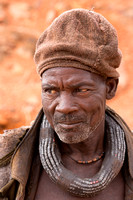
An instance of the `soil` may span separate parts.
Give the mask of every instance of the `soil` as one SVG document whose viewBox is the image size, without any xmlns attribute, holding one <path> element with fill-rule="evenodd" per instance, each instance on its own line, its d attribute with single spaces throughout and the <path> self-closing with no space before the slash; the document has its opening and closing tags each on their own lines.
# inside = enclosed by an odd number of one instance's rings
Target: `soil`
<svg viewBox="0 0 133 200">
<path fill-rule="evenodd" d="M 2 133 L 4 129 L 9 129 L 18 127 L 24 125 L 29 125 L 31 121 L 33 121 L 38 112 L 41 107 L 41 96 L 40 79 L 36 72 L 36 68 L 33 59 L 34 52 L 36 41 L 39 36 L 42 32 L 52 21 L 56 17 L 64 11 L 74 8 L 78 8 L 80 7 L 88 9 L 93 9 L 106 17 L 114 26 L 117 29 L 119 41 L 119 47 L 123 54 L 123 59 L 119 71 L 121 76 L 117 93 L 115 98 L 106 103 L 111 107 L 117 111 L 125 120 L 131 129 L 133 129 L 133 110 L 132 106 L 133 98 L 133 94 L 132 90 L 133 86 L 133 69 L 132 65 L 133 61 L 133 8 L 133 0 L 111 0 L 113 1 L 105 0 L 89 0 L 49 0 L 51 1 L 43 0 L 0 0 L 0 76 L 0 132 Z"/>
</svg>

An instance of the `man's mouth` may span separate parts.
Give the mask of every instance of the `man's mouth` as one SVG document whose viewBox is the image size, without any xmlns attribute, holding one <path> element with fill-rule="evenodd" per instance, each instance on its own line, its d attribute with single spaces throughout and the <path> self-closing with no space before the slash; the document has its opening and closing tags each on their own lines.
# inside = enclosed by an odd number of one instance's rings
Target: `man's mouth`
<svg viewBox="0 0 133 200">
<path fill-rule="evenodd" d="M 57 124 L 64 129 L 70 129 L 75 128 L 75 127 L 80 125 L 82 122 L 81 121 L 79 122 L 58 122 Z"/>
<path fill-rule="evenodd" d="M 70 129 L 74 129 L 74 130 L 78 128 L 82 123 L 85 123 L 85 120 L 86 118 L 80 115 L 79 117 L 79 115 L 69 114 L 65 115 L 65 114 L 60 115 L 58 114 L 57 116 L 57 113 L 54 117 L 54 126 L 59 128 L 60 129 L 68 130 L 69 131 Z"/>
</svg>

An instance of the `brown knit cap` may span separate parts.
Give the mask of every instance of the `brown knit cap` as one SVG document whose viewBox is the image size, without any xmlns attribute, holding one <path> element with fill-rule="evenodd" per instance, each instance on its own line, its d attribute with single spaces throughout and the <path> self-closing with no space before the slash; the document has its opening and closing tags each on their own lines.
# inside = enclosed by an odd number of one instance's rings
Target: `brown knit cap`
<svg viewBox="0 0 133 200">
<path fill-rule="evenodd" d="M 90 11 L 86 9 L 73 9 L 65 12 L 55 19 L 51 25 L 44 31 L 40 37 L 37 42 L 36 49 L 34 57 L 37 68 L 37 73 L 41 76 L 44 71 L 50 68 L 61 67 L 73 67 L 86 70 L 95 73 L 99 74 L 106 77 L 119 77 L 119 73 L 115 69 L 119 67 L 121 59 L 121 53 L 118 47 L 118 42 L 116 30 L 114 28 L 103 16 L 93 11 Z"/>
</svg>

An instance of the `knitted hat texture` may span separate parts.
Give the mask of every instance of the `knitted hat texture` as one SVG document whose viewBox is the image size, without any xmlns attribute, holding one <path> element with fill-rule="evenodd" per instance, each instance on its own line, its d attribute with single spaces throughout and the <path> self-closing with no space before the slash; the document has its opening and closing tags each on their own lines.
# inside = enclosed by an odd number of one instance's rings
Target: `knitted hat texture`
<svg viewBox="0 0 133 200">
<path fill-rule="evenodd" d="M 119 73 L 115 69 L 119 67 L 121 60 L 121 52 L 118 48 L 118 41 L 117 34 L 115 29 L 101 14 L 85 9 L 73 9 L 65 12 L 55 19 L 51 25 L 43 32 L 37 42 L 36 47 L 34 58 L 37 68 L 37 73 L 41 76 L 44 71 L 51 68 L 60 67 L 73 67 L 89 71 L 107 77 L 119 77 Z"/>
</svg>

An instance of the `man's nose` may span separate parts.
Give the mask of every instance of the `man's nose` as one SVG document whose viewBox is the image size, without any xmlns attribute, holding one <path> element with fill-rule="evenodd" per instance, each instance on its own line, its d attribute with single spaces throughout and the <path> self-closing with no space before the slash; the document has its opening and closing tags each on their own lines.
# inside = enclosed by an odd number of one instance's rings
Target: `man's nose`
<svg viewBox="0 0 133 200">
<path fill-rule="evenodd" d="M 58 100 L 58 103 L 56 107 L 56 111 L 67 114 L 68 113 L 70 113 L 78 110 L 78 108 L 74 100 L 74 96 L 73 98 L 72 94 L 69 94 L 65 92 L 62 92 L 62 94 L 60 94 L 60 96 Z"/>
</svg>

